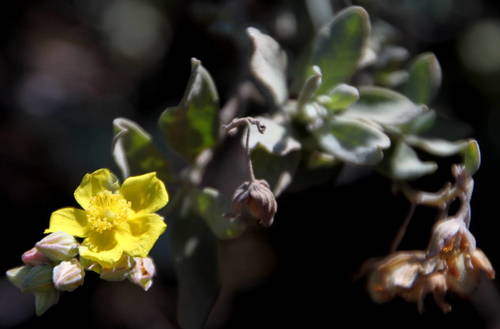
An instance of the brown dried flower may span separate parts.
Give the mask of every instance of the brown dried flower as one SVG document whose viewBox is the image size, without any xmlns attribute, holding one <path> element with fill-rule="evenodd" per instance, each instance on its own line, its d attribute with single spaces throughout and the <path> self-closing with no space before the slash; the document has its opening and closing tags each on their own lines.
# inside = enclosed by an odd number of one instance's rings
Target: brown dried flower
<svg viewBox="0 0 500 329">
<path fill-rule="evenodd" d="M 248 213 L 253 217 L 257 219 L 259 223 L 266 227 L 268 227 L 272 225 L 277 209 L 277 203 L 268 183 L 264 180 L 255 180 L 251 181 L 246 181 L 237 188 L 233 196 L 232 203 L 233 212 L 237 214 Z"/>
</svg>

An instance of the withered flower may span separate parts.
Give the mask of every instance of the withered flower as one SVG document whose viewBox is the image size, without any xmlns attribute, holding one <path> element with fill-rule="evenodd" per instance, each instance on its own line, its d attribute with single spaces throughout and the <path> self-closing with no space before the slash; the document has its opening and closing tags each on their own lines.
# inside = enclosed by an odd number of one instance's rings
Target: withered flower
<svg viewBox="0 0 500 329">
<path fill-rule="evenodd" d="M 237 188 L 233 196 L 232 203 L 233 212 L 237 214 L 247 213 L 256 218 L 261 225 L 268 227 L 272 225 L 277 209 L 277 203 L 268 183 L 264 180 L 256 180 L 250 181 L 246 181 Z"/>
</svg>

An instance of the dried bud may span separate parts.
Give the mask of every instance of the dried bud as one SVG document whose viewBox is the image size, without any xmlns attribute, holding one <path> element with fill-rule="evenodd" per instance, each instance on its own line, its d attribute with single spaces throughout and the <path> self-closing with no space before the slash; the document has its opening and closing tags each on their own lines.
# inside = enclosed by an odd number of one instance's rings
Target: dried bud
<svg viewBox="0 0 500 329">
<path fill-rule="evenodd" d="M 121 281 L 127 278 L 129 273 L 134 266 L 135 262 L 133 258 L 129 256 L 124 254 L 118 263 L 118 264 L 111 268 L 102 268 L 100 271 L 100 278 L 107 281 Z"/>
<path fill-rule="evenodd" d="M 79 245 L 74 237 L 64 232 L 56 232 L 51 234 L 50 234 L 38 242 L 35 245 L 38 250 L 50 259 L 54 261 L 60 261 L 69 260 L 74 257 L 78 254 L 78 249 Z"/>
<path fill-rule="evenodd" d="M 475 239 L 462 220 L 455 218 L 451 218 L 440 221 L 434 226 L 431 240 L 428 249 L 428 256 L 432 257 L 440 254 L 444 254 L 459 250 L 464 251 L 470 251 L 475 249 L 476 245 Z"/>
<path fill-rule="evenodd" d="M 35 247 L 23 253 L 22 258 L 23 263 L 27 265 L 35 266 L 44 264 L 48 264 L 52 261 L 48 258 Z"/>
<path fill-rule="evenodd" d="M 53 289 L 52 278 L 52 266 L 48 265 L 41 265 L 33 267 L 29 266 L 29 271 L 23 275 L 23 279 L 20 285 L 21 291 L 26 292 L 32 292 L 32 293 L 49 291 L 49 290 Z"/>
<path fill-rule="evenodd" d="M 44 292 L 36 292 L 35 295 L 35 300 L 36 312 L 37 316 L 40 316 L 48 310 L 53 305 L 58 303 L 60 294 L 58 290 L 57 290 L 53 288 L 49 290 Z"/>
<path fill-rule="evenodd" d="M 83 267 L 75 258 L 70 261 L 64 261 L 54 267 L 52 278 L 54 285 L 58 290 L 63 291 L 72 291 L 83 284 L 84 280 L 85 273 Z"/>
<path fill-rule="evenodd" d="M 129 274 L 129 280 L 135 284 L 140 286 L 146 291 L 152 286 L 153 280 L 152 280 L 156 273 L 156 269 L 153 260 L 149 257 L 142 258 L 138 257 L 134 257 L 135 265 Z"/>
<path fill-rule="evenodd" d="M 489 260 L 483 252 L 479 249 L 476 249 L 471 252 L 470 257 L 471 255 L 471 261 L 473 266 L 476 270 L 480 270 L 484 271 L 489 279 L 494 279 L 495 277 L 495 271 L 492 266 L 492 265 Z"/>
<path fill-rule="evenodd" d="M 270 189 L 269 184 L 264 180 L 255 180 L 251 182 L 245 182 L 237 188 L 233 196 L 232 205 L 233 203 L 233 211 L 238 214 L 240 214 L 246 211 L 256 218 L 263 226 L 268 227 L 272 225 L 277 208 L 277 204 L 274 195 Z"/>
<path fill-rule="evenodd" d="M 425 254 L 420 251 L 412 251 L 408 252 L 401 252 L 395 253 L 380 261 L 376 264 L 368 279 L 368 290 L 373 301 L 380 303 L 386 302 L 405 291 L 411 289 L 415 283 L 423 269 L 422 264 L 425 258 Z"/>
</svg>

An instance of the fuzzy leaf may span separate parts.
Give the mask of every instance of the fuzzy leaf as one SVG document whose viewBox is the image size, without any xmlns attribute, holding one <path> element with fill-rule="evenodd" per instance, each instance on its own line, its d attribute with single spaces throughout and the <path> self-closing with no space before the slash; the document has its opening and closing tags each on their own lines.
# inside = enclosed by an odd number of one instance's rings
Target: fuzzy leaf
<svg viewBox="0 0 500 329">
<path fill-rule="evenodd" d="M 318 140 L 321 147 L 327 152 L 344 161 L 360 165 L 374 165 L 384 158 L 382 150 L 388 148 L 391 143 L 389 137 L 385 135 L 382 131 L 370 125 L 356 120 L 344 118 L 336 118 L 329 121 L 318 133 Z"/>
<path fill-rule="evenodd" d="M 178 282 L 178 323 L 182 329 L 203 329 L 214 304 L 220 289 L 220 281 L 218 269 L 217 240 L 204 220 L 196 213 L 194 202 L 187 193 L 183 193 L 176 203 L 170 207 L 175 210 L 169 216 L 170 246 L 173 256 Z"/>
<path fill-rule="evenodd" d="M 275 40 L 269 36 L 260 32 L 258 29 L 251 27 L 247 29 L 247 33 L 250 38 L 252 45 L 252 55 L 250 61 L 250 72 L 260 85 L 265 89 L 265 93 L 270 95 L 275 106 L 283 104 L 288 98 L 288 93 L 286 72 L 287 66 L 287 58 L 286 54 Z"/>
<path fill-rule="evenodd" d="M 409 71 L 409 78 L 404 88 L 404 92 L 413 102 L 421 104 L 429 104 L 434 96 L 435 96 L 441 84 L 442 74 L 440 65 L 436 57 L 433 53 L 425 53 L 418 56 L 411 65 Z"/>
<path fill-rule="evenodd" d="M 300 158 L 299 150 L 301 149 L 300 143 L 289 135 L 285 127 L 276 123 L 272 120 L 266 118 L 258 117 L 257 119 L 267 127 L 265 131 L 262 135 L 253 124 L 251 128 L 249 144 L 254 171 L 257 178 L 262 179 L 266 179 L 275 195 L 279 195 L 290 183 Z M 244 132 L 242 142 L 244 146 L 246 142 L 246 132 Z"/>
<path fill-rule="evenodd" d="M 359 91 L 355 87 L 342 83 L 331 90 L 328 95 L 322 95 L 318 96 L 318 102 L 325 106 L 326 108 L 335 112 L 336 111 L 347 108 L 354 103 L 359 99 Z"/>
<path fill-rule="evenodd" d="M 470 175 L 472 175 L 479 169 L 481 161 L 481 156 L 479 146 L 476 140 L 471 139 L 473 140 L 469 140 L 462 150 L 462 156 L 463 154 L 465 168 Z"/>
<path fill-rule="evenodd" d="M 392 179 L 397 180 L 412 180 L 432 173 L 436 171 L 438 167 L 436 163 L 432 162 L 424 162 L 419 159 L 415 151 L 410 146 L 403 142 L 398 142 L 393 147 L 386 155 L 382 163 L 380 168 L 382 172 Z"/>
<path fill-rule="evenodd" d="M 160 128 L 164 134 L 167 145 L 182 156 L 188 161 L 192 163 L 201 152 L 214 146 L 218 140 L 219 128 L 219 114 L 218 95 L 211 76 L 201 64 L 199 60 L 193 58 L 191 75 L 183 98 L 179 106 L 167 108 L 160 117 L 159 122 Z"/>
<path fill-rule="evenodd" d="M 427 131 L 432 128 L 432 127 L 436 121 L 436 112 L 433 110 L 428 110 L 430 111 L 424 112 L 417 116 L 413 119 L 400 127 L 401 132 L 408 134 L 421 134 Z"/>
<path fill-rule="evenodd" d="M 355 72 L 358 67 L 370 33 L 370 23 L 368 14 L 362 7 L 352 6 L 342 11 L 337 15 L 330 22 L 320 29 L 314 43 L 310 63 L 308 69 L 314 65 L 319 65 L 323 74 L 323 82 L 318 90 L 318 94 L 325 94 L 337 84 L 348 81 Z"/>
<path fill-rule="evenodd" d="M 407 143 L 411 145 L 419 148 L 431 154 L 444 157 L 453 155 L 458 153 L 462 151 L 468 142 L 461 141 L 451 142 L 446 140 L 440 139 L 428 138 L 409 135 L 404 138 Z"/>
<path fill-rule="evenodd" d="M 358 101 L 350 107 L 340 114 L 346 117 L 367 120 L 371 120 L 380 124 L 387 125 L 399 125 L 407 123 L 425 111 L 425 107 L 416 105 L 403 95 L 391 90 L 379 87 L 368 87 L 363 87 L 359 89 L 360 97 Z"/>
<path fill-rule="evenodd" d="M 196 192 L 196 200 L 195 207 L 200 217 L 204 218 L 210 228 L 217 238 L 222 239 L 232 239 L 238 237 L 246 228 L 246 223 L 239 218 L 231 218 L 224 215 L 230 207 L 230 206 L 223 201 L 220 194 L 216 189 L 210 188 L 205 188 Z"/>
<path fill-rule="evenodd" d="M 133 121 L 123 118 L 116 118 L 113 123 L 114 136 L 112 146 L 113 157 L 117 165 L 121 170 L 123 177 L 127 177 L 131 175 L 137 175 L 153 171 L 157 172 L 159 178 L 163 180 L 166 184 L 173 182 L 173 176 L 170 167 L 163 156 L 153 144 L 151 136 Z"/>
</svg>

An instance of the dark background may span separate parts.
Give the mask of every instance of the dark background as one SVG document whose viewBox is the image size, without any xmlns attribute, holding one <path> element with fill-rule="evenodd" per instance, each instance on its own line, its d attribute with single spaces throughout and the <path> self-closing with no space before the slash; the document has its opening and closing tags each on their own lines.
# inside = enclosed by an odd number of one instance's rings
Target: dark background
<svg viewBox="0 0 500 329">
<path fill-rule="evenodd" d="M 247 78 L 246 66 L 248 46 L 243 33 L 246 26 L 255 26 L 275 36 L 287 51 L 293 66 L 301 49 L 310 41 L 314 24 L 303 1 L 136 1 L 62 0 L 30 1 L 2 1 L 0 13 L 0 199 L 2 228 L 0 273 L 19 265 L 21 254 L 39 240 L 53 210 L 75 204 L 72 194 L 84 173 L 106 166 L 117 171 L 111 156 L 112 120 L 119 115 L 135 120 L 157 138 L 156 119 L 165 107 L 178 104 L 190 73 L 190 57 L 198 57 L 213 76 L 223 104 L 235 91 L 237 84 Z M 458 326 L 478 328 L 495 328 L 499 326 L 500 302 L 496 282 L 482 284 L 470 301 L 449 296 L 454 311 L 443 316 L 430 297 L 426 299 L 426 313 L 419 315 L 414 305 L 398 300 L 380 306 L 371 302 L 362 281 L 353 282 L 353 276 L 366 258 L 384 255 L 409 207 L 402 197 L 392 195 L 390 181 L 368 171 L 362 179 L 342 184 L 327 183 L 302 192 L 286 193 L 278 199 L 279 211 L 270 230 L 252 230 L 236 240 L 221 243 L 223 291 L 209 322 L 211 328 L 336 327 L 434 328 Z M 478 139 L 482 153 L 482 167 L 476 175 L 471 230 L 495 268 L 500 262 L 497 216 L 500 148 L 500 5 L 497 1 L 442 0 L 351 1 L 364 6 L 372 16 L 386 20 L 400 30 L 399 44 L 407 46 L 412 55 L 432 50 L 439 59 L 443 73 L 443 85 L 433 107 L 439 112 L 463 122 L 468 135 Z M 101 282 L 89 273 L 84 286 L 71 293 L 63 294 L 59 303 L 41 317 L 35 317 L 32 297 L 18 292 L 4 278 L 0 278 L 0 328 L 22 328 L 50 326 L 54 328 L 172 328 L 170 318 L 175 312 L 175 280 L 163 238 L 153 253 L 160 272 L 154 286 L 147 294 L 128 282 L 116 283 Z M 419 208 L 401 247 L 405 249 L 424 249 L 436 214 L 432 210 Z M 419 183 L 425 188 L 437 190 L 449 176 L 450 159 L 444 161 L 438 174 Z M 289 16 L 296 17 L 294 27 L 276 28 L 280 18 L 286 23 Z M 341 10 L 348 1 L 332 1 L 333 11 Z"/>
</svg>

